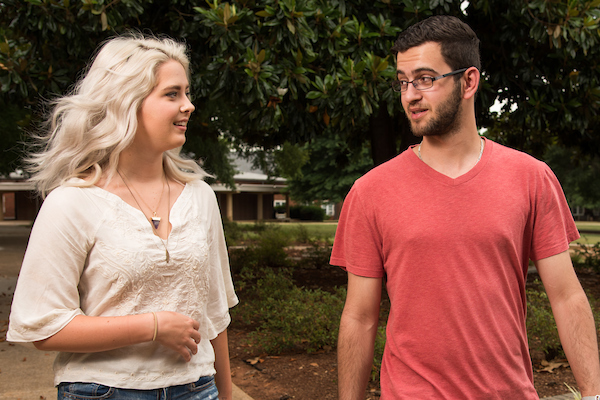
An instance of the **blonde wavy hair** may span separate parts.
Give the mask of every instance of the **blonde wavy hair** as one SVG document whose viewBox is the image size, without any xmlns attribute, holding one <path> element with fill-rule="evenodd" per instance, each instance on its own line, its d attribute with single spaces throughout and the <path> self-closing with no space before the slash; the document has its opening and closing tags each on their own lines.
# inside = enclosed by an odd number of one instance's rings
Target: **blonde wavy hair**
<svg viewBox="0 0 600 400">
<path fill-rule="evenodd" d="M 176 60 L 184 67 L 189 81 L 190 73 L 186 46 L 169 38 L 149 36 L 138 33 L 129 33 L 109 40 L 102 45 L 84 77 L 77 82 L 71 93 L 52 102 L 52 111 L 44 126 L 44 134 L 36 135 L 36 146 L 26 159 L 27 169 L 31 174 L 30 181 L 34 183 L 38 192 L 43 198 L 54 189 L 63 184 L 82 187 L 95 185 L 105 172 L 108 180 L 114 177 L 121 152 L 132 143 L 138 126 L 137 113 L 143 102 L 157 84 L 157 69 L 169 60 Z M 167 176 L 184 183 L 208 176 L 195 161 L 185 158 L 180 154 L 181 147 L 164 152 L 163 163 Z M 75 177 L 87 179 L 83 181 L 69 181 Z"/>
</svg>

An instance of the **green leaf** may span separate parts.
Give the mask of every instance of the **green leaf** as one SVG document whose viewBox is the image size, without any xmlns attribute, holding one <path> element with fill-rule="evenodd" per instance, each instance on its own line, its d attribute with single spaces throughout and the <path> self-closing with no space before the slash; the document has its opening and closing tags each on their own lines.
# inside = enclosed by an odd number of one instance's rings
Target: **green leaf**
<svg viewBox="0 0 600 400">
<path fill-rule="evenodd" d="M 288 19 L 287 18 L 286 22 L 288 30 L 293 34 L 297 33 L 296 32 L 296 29 L 294 25 L 292 20 Z"/>
<path fill-rule="evenodd" d="M 101 15 L 101 17 L 102 31 L 106 31 L 108 29 L 108 25 L 107 16 L 105 12 L 102 12 Z"/>
<path fill-rule="evenodd" d="M 321 98 L 323 94 L 322 92 L 315 91 L 311 91 L 307 93 L 306 98 L 309 99 L 314 99 Z"/>
</svg>

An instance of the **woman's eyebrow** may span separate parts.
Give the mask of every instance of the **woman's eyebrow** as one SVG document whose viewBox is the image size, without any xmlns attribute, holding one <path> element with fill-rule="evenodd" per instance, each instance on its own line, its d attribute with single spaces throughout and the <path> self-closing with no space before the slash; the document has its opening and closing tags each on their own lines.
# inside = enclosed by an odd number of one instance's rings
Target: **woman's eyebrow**
<svg viewBox="0 0 600 400">
<path fill-rule="evenodd" d="M 181 90 L 181 86 L 179 85 L 172 85 L 167 87 L 166 87 L 161 90 L 163 90 L 167 91 L 168 90 Z"/>
</svg>

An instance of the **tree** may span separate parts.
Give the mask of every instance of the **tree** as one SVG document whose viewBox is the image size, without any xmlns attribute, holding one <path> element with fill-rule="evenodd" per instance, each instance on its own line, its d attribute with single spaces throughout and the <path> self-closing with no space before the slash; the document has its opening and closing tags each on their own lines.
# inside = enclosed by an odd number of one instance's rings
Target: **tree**
<svg viewBox="0 0 600 400">
<path fill-rule="evenodd" d="M 24 151 L 23 138 L 36 129 L 45 112 L 46 101 L 68 92 L 100 43 L 113 36 L 132 29 L 164 34 L 187 41 L 192 48 L 200 48 L 205 37 L 196 34 L 192 1 L 180 0 L 168 2 L 157 1 L 125 0 L 106 1 L 101 0 L 74 2 L 67 0 L 6 0 L 0 2 L 0 81 L 2 97 L 0 105 L 10 105 L 15 107 L 0 107 L 0 117 L 13 130 L 9 138 L 3 130 L 2 140 L 3 156 L 0 173 L 10 172 L 18 165 Z M 227 144 L 220 136 L 218 124 L 202 125 L 201 118 L 194 118 L 189 124 L 188 143 L 183 149 L 204 161 L 204 167 L 226 184 L 233 185 L 234 171 L 229 162 Z M 192 64 L 197 64 L 201 53 L 192 53 Z M 21 134 L 14 134 L 17 125 Z M 203 110 L 195 113 L 201 115 L 207 111 Z"/>
<path fill-rule="evenodd" d="M 541 158 L 548 146 L 554 144 L 577 148 L 584 153 L 596 152 L 600 144 L 600 139 L 598 135 L 600 102 L 600 53 L 600 0 L 584 1 L 580 0 L 562 1 L 532 0 L 523 1 L 493 0 L 479 0 L 471 3 L 467 10 L 466 21 L 478 32 L 486 32 L 482 39 L 482 56 L 485 81 L 479 105 L 480 123 L 490 128 L 492 136 L 513 147 L 527 151 Z M 496 118 L 484 110 L 495 96 L 503 105 L 502 113 Z"/>
<path fill-rule="evenodd" d="M 223 179 L 229 169 L 216 167 L 224 157 L 206 158 L 205 149 L 222 149 L 219 143 L 230 143 L 240 149 L 273 151 L 286 142 L 299 148 L 322 148 L 323 142 L 332 153 L 328 159 L 346 161 L 368 149 L 374 166 L 390 158 L 414 142 L 396 95 L 388 85 L 395 76 L 395 62 L 389 50 L 399 31 L 432 14 L 451 14 L 464 19 L 476 30 L 482 42 L 483 78 L 477 101 L 478 121 L 491 138 L 541 157 L 552 143 L 586 154 L 598 147 L 598 110 L 600 103 L 598 25 L 600 0 L 482 0 L 462 1 L 440 0 L 209 0 L 205 5 L 183 0 L 156 3 L 127 0 L 70 3 L 64 0 L 31 0 L 27 2 L 5 1 L 0 5 L 0 26 L 6 26 L 0 51 L 2 93 L 16 103 L 34 106 L 41 96 L 65 91 L 100 40 L 130 28 L 146 29 L 184 39 L 191 46 L 194 71 L 192 82 L 197 107 L 185 149 L 207 159 L 207 165 Z M 306 167 L 302 178 L 312 183 L 313 192 L 330 199 L 343 197 L 350 186 L 334 185 L 322 171 L 318 181 Z M 499 116 L 488 110 L 496 100 L 505 103 Z M 371 166 L 360 163 L 360 174 Z M 312 156 L 324 157 L 321 151 L 311 151 Z M 275 159 L 263 154 L 261 160 Z M 310 159 L 309 166 L 321 160 Z"/>
<path fill-rule="evenodd" d="M 245 123 L 243 132 L 228 131 L 244 143 L 268 149 L 285 140 L 300 144 L 318 140 L 325 134 L 342 142 L 339 146 L 329 146 L 332 151 L 345 149 L 358 154 L 367 142 L 374 164 L 381 164 L 397 154 L 400 135 L 405 134 L 399 144 L 405 148 L 416 140 L 408 134 L 405 120 L 396 117 L 401 113 L 399 103 L 388 83 L 395 77 L 395 65 L 389 50 L 402 26 L 416 20 L 422 10 L 428 16 L 428 6 L 405 1 L 392 6 L 391 2 L 287 0 L 267 0 L 230 3 L 215 1 L 207 8 L 194 8 L 202 17 L 201 22 L 208 30 L 210 39 L 205 53 L 211 54 L 205 67 L 207 82 L 215 82 L 212 86 L 208 85 L 202 95 L 237 107 Z M 342 187 L 329 181 L 340 168 L 334 168 L 329 174 L 320 172 L 320 189 L 310 190 L 331 199 L 345 195 L 352 182 Z M 317 179 L 306 170 L 304 186 L 316 184 Z M 449 12 L 453 1 L 437 1 L 440 10 Z M 330 154 L 332 160 L 347 159 L 348 154 Z M 371 165 L 361 164 L 359 174 L 365 172 Z"/>
<path fill-rule="evenodd" d="M 327 200 L 334 203 L 342 201 L 347 191 L 362 174 L 372 166 L 372 161 L 367 146 L 357 147 L 351 147 L 336 134 L 329 134 L 319 136 L 303 146 L 304 151 L 310 156 L 299 168 L 299 175 L 293 176 L 288 179 L 288 185 L 291 196 L 295 200 L 308 203 L 315 200 Z"/>
<path fill-rule="evenodd" d="M 600 29 L 600 1 L 555 1 L 532 0 L 520 2 L 496 1 L 475 1 L 468 9 L 467 21 L 478 31 L 487 32 L 482 50 L 483 68 L 486 73 L 484 97 L 496 93 L 498 101 L 505 102 L 502 112 L 497 116 L 480 112 L 480 122 L 489 127 L 488 136 L 510 146 L 526 151 L 548 162 L 560 180 L 570 205 L 592 208 L 600 206 L 600 185 L 597 179 L 600 175 L 600 121 L 599 117 L 600 101 Z M 477 105 L 482 109 L 485 101 Z"/>
<path fill-rule="evenodd" d="M 248 113 L 244 114 L 256 136 L 266 139 L 255 144 L 269 146 L 268 139 L 278 141 L 275 135 L 259 133 L 274 128 L 287 139 L 303 142 L 328 133 L 354 147 L 364 145 L 364 139 L 368 138 L 374 165 L 387 160 L 415 141 L 409 134 L 397 97 L 387 86 L 395 74 L 394 61 L 389 55 L 389 48 L 400 30 L 429 15 L 442 13 L 456 15 L 466 20 L 478 33 L 482 42 L 483 80 L 477 103 L 478 120 L 492 138 L 542 158 L 549 145 L 558 144 L 585 153 L 600 147 L 597 133 L 600 86 L 598 80 L 599 1 L 529 1 L 485 0 L 465 2 L 423 1 L 334 1 L 323 4 L 317 1 L 286 1 L 238 2 L 236 8 L 225 2 L 214 1 L 209 9 L 195 9 L 203 15 L 202 23 L 210 29 L 209 51 L 219 54 L 209 65 L 211 80 L 219 82 L 208 95 L 242 106 Z M 496 100 L 505 104 L 498 117 L 488 110 Z M 290 89 L 285 97 L 279 94 L 279 88 Z M 322 188 L 334 186 L 323 178 Z"/>
<path fill-rule="evenodd" d="M 557 176 L 565 192 L 568 202 L 571 207 L 577 206 L 591 210 L 600 208 L 600 184 L 600 159 L 597 155 L 583 154 L 579 151 L 554 145 L 549 147 L 544 157 Z"/>
</svg>

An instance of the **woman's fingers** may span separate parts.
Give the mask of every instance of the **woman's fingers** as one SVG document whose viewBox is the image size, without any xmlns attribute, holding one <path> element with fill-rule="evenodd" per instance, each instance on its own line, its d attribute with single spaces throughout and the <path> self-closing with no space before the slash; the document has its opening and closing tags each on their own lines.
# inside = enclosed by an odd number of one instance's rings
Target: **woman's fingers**
<svg viewBox="0 0 600 400">
<path fill-rule="evenodd" d="M 159 327 L 158 328 L 157 341 L 179 353 L 188 363 L 191 359 L 191 356 L 197 354 L 198 350 L 198 344 L 202 338 L 198 331 L 199 327 L 199 322 L 193 319 L 178 313 L 172 312 L 161 312 L 157 314 Z"/>
</svg>

